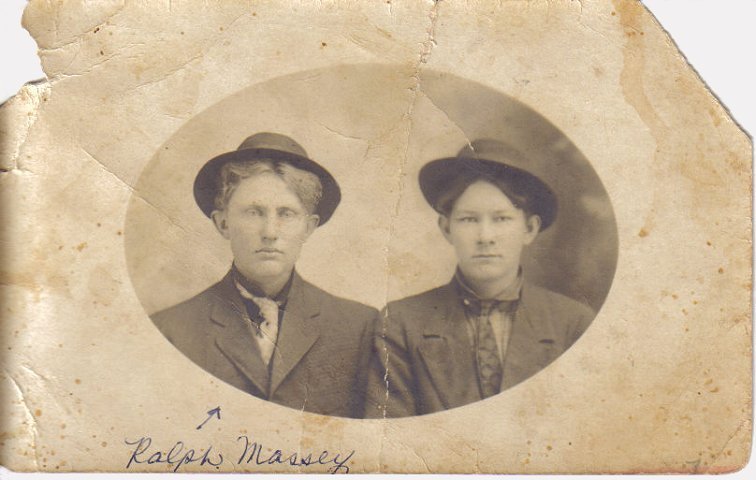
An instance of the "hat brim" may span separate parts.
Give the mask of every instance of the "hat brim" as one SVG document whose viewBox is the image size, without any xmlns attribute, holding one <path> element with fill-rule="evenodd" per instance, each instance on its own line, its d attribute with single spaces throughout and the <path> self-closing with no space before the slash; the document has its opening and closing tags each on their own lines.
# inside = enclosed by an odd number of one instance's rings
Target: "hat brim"
<svg viewBox="0 0 756 480">
<path fill-rule="evenodd" d="M 519 190 L 529 197 L 532 213 L 537 214 L 541 220 L 541 231 L 549 227 L 555 221 L 558 205 L 556 196 L 550 187 L 538 177 L 527 171 L 504 163 L 485 159 L 478 159 L 453 157 L 434 160 L 423 166 L 419 174 L 419 182 L 421 190 L 427 202 L 438 211 L 438 200 L 458 178 L 505 179 L 518 186 Z"/>
<path fill-rule="evenodd" d="M 261 148 L 251 148 L 224 153 L 208 161 L 200 170 L 195 179 L 193 190 L 196 203 L 207 217 L 211 217 L 213 211 L 216 210 L 215 201 L 220 185 L 220 171 L 225 164 L 234 161 L 238 162 L 259 159 L 269 159 L 273 161 L 285 162 L 295 167 L 313 173 L 319 177 L 322 187 L 322 195 L 314 213 L 319 216 L 319 225 L 326 223 L 332 216 L 341 199 L 340 189 L 336 181 L 328 171 L 311 159 L 291 153 L 273 149 Z"/>
</svg>

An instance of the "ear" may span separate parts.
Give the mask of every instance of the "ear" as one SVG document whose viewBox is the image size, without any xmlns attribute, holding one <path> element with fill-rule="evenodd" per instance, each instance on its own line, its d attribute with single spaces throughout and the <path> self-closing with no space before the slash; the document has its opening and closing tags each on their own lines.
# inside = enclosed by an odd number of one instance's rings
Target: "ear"
<svg viewBox="0 0 756 480">
<path fill-rule="evenodd" d="M 229 234 L 225 209 L 223 210 L 214 210 L 211 215 L 213 221 L 216 228 L 222 236 L 226 239 L 230 239 L 230 234 Z"/>
<path fill-rule="evenodd" d="M 526 235 L 524 240 L 524 244 L 527 245 L 531 244 L 535 239 L 540 231 L 541 226 L 542 222 L 539 215 L 534 214 L 529 216 L 526 220 Z"/>
<path fill-rule="evenodd" d="M 438 221 L 438 225 L 445 239 L 451 244 L 450 221 L 448 216 L 443 215 L 439 215 Z"/>
<path fill-rule="evenodd" d="M 307 228 L 306 232 L 305 239 L 309 237 L 315 230 L 319 226 L 320 222 L 320 218 L 317 214 L 312 214 L 307 217 Z"/>
</svg>

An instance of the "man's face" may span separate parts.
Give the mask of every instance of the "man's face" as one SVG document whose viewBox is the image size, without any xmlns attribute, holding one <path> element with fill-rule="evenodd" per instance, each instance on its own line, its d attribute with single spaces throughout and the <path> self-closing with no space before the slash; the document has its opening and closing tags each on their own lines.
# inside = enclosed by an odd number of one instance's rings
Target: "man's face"
<svg viewBox="0 0 756 480">
<path fill-rule="evenodd" d="M 219 231 L 225 238 L 229 239 L 236 266 L 245 277 L 254 282 L 263 285 L 267 282 L 289 275 L 295 264 L 305 241 L 318 225 L 318 217 L 307 212 L 298 197 L 281 178 L 273 174 L 267 173 L 242 179 L 232 194 L 225 210 L 213 212 L 213 219 Z"/>
<path fill-rule="evenodd" d="M 518 209 L 500 189 L 488 182 L 479 181 L 470 185 L 456 201 L 449 216 L 441 216 L 439 222 L 443 234 L 456 251 L 459 267 L 466 279 L 475 282 L 485 282 L 494 281 L 509 277 L 514 279 L 520 266 L 520 259 L 523 247 L 533 242 L 540 228 L 540 219 L 536 214 L 527 218 L 522 210 Z"/>
</svg>

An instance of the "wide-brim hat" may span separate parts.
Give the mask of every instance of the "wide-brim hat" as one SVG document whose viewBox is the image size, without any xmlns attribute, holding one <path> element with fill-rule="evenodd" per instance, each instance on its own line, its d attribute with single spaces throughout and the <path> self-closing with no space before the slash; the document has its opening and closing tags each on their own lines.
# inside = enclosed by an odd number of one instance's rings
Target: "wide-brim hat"
<svg viewBox="0 0 756 480">
<path fill-rule="evenodd" d="M 533 173 L 535 162 L 510 145 L 491 139 L 480 139 L 472 142 L 460 150 L 456 157 L 443 158 L 432 161 L 422 167 L 419 174 L 419 182 L 422 193 L 429 204 L 440 213 L 438 202 L 441 197 L 453 184 L 461 179 L 503 179 L 514 186 L 528 198 L 532 213 L 539 215 L 541 222 L 540 230 L 544 230 L 553 223 L 556 217 L 558 204 L 556 196 L 547 183 Z"/>
<path fill-rule="evenodd" d="M 199 171 L 194 181 L 194 195 L 196 203 L 206 216 L 211 217 L 213 211 L 216 210 L 215 199 L 221 187 L 220 173 L 223 166 L 230 162 L 239 162 L 257 159 L 267 159 L 277 162 L 285 162 L 292 166 L 313 173 L 319 177 L 322 187 L 322 195 L 314 213 L 319 216 L 319 225 L 326 223 L 330 218 L 341 200 L 340 189 L 336 181 L 328 171 L 309 157 L 306 151 L 294 140 L 282 134 L 263 132 L 251 136 L 244 140 L 237 150 L 219 155 L 208 161 Z"/>
</svg>

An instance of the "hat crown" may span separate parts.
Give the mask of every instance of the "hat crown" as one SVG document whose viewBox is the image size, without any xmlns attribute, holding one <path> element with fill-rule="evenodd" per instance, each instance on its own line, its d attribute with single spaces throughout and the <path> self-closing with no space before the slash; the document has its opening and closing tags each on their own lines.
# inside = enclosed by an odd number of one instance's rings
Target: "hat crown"
<svg viewBox="0 0 756 480">
<path fill-rule="evenodd" d="M 558 206 L 554 190 L 532 170 L 538 170 L 538 160 L 527 156 L 508 144 L 497 140 L 483 138 L 470 142 L 459 151 L 456 157 L 436 159 L 428 163 L 420 170 L 418 178 L 423 195 L 430 205 L 440 213 L 445 214 L 439 207 L 439 201 L 444 192 L 457 182 L 480 178 L 484 179 L 507 178 L 517 187 L 517 191 L 530 199 L 530 210 L 541 217 L 541 231 L 549 227 L 553 222 L 556 216 Z"/>
<path fill-rule="evenodd" d="M 462 159 L 487 160 L 510 165 L 524 169 L 532 168 L 532 165 L 522 153 L 513 147 L 503 142 L 492 139 L 477 139 L 464 146 L 457 154 L 457 158 Z"/>
<path fill-rule="evenodd" d="M 280 134 L 268 132 L 260 132 L 246 138 L 236 150 L 259 149 L 267 149 L 280 151 L 307 158 L 309 157 L 305 149 L 290 137 Z"/>
</svg>

